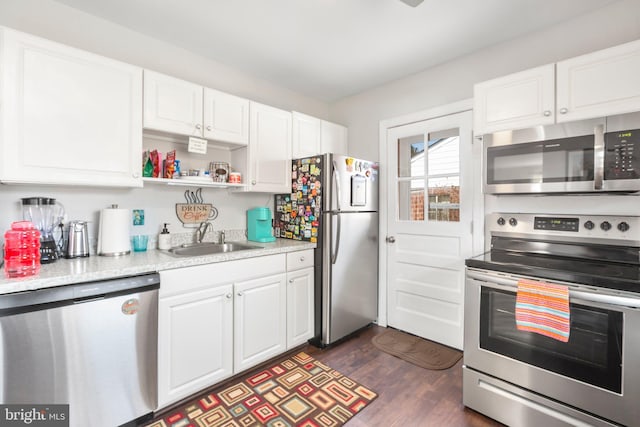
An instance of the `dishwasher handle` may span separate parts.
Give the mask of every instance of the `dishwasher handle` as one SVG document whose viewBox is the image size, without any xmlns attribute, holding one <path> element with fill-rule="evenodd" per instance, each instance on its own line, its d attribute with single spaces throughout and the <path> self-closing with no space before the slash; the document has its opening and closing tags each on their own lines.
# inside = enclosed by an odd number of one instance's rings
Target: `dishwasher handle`
<svg viewBox="0 0 640 427">
<path fill-rule="evenodd" d="M 34 311 L 48 308 L 52 305 L 62 305 L 85 301 L 112 296 L 131 293 L 159 288 L 160 278 L 159 273 L 151 273 L 142 275 L 69 285 L 16 293 L 0 295 L 0 316 L 21 312 Z"/>
</svg>

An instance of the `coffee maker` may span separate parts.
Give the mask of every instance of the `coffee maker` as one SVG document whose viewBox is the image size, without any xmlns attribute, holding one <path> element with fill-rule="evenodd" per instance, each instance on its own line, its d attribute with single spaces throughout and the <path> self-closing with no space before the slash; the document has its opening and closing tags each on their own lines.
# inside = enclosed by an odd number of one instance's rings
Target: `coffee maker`
<svg viewBox="0 0 640 427">
<path fill-rule="evenodd" d="M 65 214 L 64 207 L 53 198 L 39 197 L 31 197 L 29 198 L 22 198 L 23 219 L 32 222 L 41 233 L 40 260 L 41 264 L 51 263 L 60 258 L 61 252 L 54 236 L 54 229 L 61 224 Z"/>
<path fill-rule="evenodd" d="M 247 240 L 259 242 L 272 242 L 276 240 L 272 232 L 272 218 L 271 209 L 264 207 L 257 207 L 247 211 Z"/>
</svg>

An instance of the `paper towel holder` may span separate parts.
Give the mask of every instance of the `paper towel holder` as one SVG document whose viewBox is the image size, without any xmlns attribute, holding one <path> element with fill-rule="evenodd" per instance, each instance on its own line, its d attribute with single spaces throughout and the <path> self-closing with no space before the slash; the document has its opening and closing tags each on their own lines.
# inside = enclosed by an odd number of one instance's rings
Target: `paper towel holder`
<svg viewBox="0 0 640 427">
<path fill-rule="evenodd" d="M 100 213 L 98 237 L 97 254 L 103 256 L 115 257 L 130 254 L 131 250 L 131 246 L 129 238 L 129 225 L 130 215 L 128 209 L 119 209 L 117 204 L 113 204 L 108 208 L 103 209 Z"/>
</svg>

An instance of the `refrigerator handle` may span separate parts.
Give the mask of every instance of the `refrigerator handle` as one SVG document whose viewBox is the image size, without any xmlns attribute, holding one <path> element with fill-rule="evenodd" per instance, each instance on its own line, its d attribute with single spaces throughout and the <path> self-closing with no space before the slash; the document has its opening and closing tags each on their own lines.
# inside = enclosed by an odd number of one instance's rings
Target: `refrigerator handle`
<svg viewBox="0 0 640 427">
<path fill-rule="evenodd" d="M 333 160 L 332 163 L 332 178 L 335 183 L 336 191 L 335 195 L 336 199 L 336 207 L 337 211 L 341 211 L 341 193 L 340 182 L 337 164 L 335 160 Z M 331 205 L 330 209 L 333 210 L 333 208 Z"/>
<path fill-rule="evenodd" d="M 336 235 L 334 248 L 332 248 L 331 259 L 331 263 L 335 265 L 339 251 L 340 244 L 341 228 L 341 216 L 340 214 L 332 213 L 332 216 L 336 216 L 337 220 Z"/>
</svg>

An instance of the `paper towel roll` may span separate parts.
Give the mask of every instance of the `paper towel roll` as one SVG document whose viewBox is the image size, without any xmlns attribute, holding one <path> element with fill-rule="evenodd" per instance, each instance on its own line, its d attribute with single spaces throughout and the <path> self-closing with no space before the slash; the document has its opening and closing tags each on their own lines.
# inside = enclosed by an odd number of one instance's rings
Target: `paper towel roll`
<svg viewBox="0 0 640 427">
<path fill-rule="evenodd" d="M 131 218 L 129 209 L 111 208 L 101 210 L 99 229 L 98 242 L 98 255 L 111 256 L 116 256 L 129 254 L 131 250 L 131 246 L 129 236 L 129 222 Z"/>
</svg>

